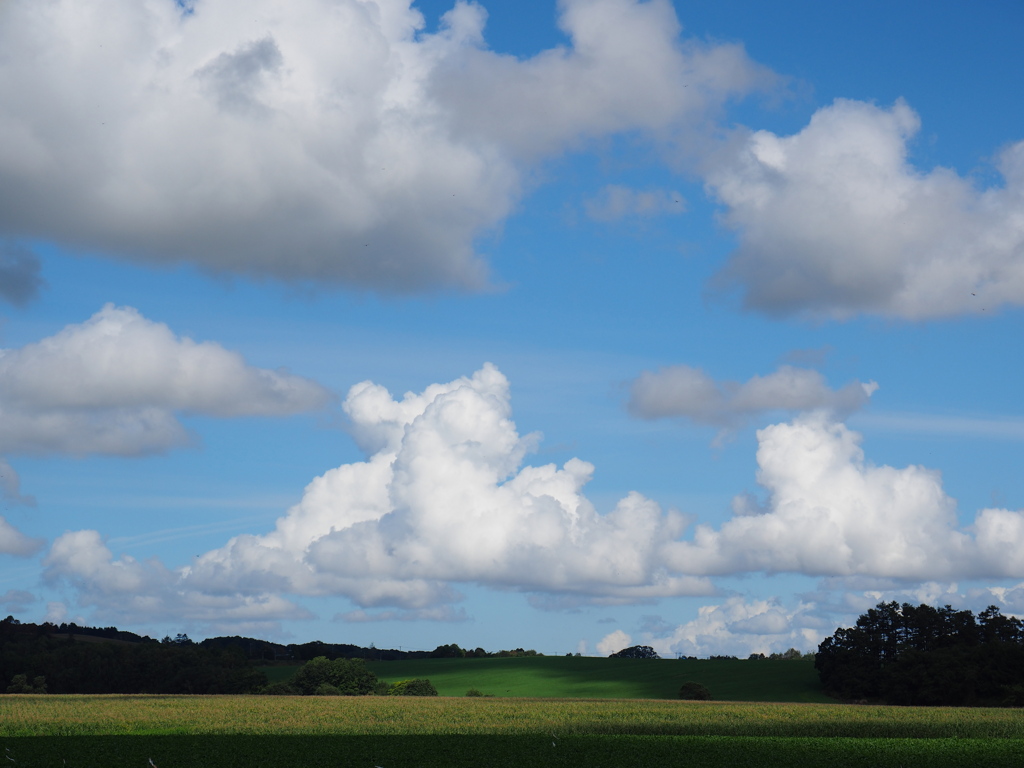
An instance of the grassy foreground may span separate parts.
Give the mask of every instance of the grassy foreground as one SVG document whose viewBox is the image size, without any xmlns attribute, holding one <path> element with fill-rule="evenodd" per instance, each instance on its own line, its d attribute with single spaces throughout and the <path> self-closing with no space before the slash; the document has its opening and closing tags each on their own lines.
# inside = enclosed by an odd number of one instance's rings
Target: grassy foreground
<svg viewBox="0 0 1024 768">
<path fill-rule="evenodd" d="M 536 765 L 541 766 L 830 766 L 1018 766 L 1024 763 L 1024 721 L 1019 711 L 986 709 L 932 709 L 803 704 L 706 703 L 671 701 L 625 701 L 369 697 L 18 696 L 0 696 L 0 748 L 13 768 L 147 767 L 150 758 L 158 768 L 236 766 L 351 766 L 405 768 Z"/>
<path fill-rule="evenodd" d="M 651 660 L 575 657 L 497 657 L 493 658 L 439 659 L 370 662 L 367 667 L 380 678 L 389 682 L 405 679 L 429 678 L 442 696 L 462 696 L 471 688 L 500 697 L 599 698 L 650 698 L 677 699 L 681 684 L 692 679 L 708 688 L 715 699 L 729 701 L 832 702 L 824 693 L 812 661 L 768 660 Z M 297 666 L 262 667 L 271 682 L 286 680 L 296 672 Z"/>
</svg>

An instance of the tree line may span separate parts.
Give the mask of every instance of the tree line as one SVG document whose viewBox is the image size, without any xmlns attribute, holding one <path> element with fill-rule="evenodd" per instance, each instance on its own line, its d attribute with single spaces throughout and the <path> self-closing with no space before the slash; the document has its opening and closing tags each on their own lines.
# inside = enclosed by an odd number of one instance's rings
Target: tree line
<svg viewBox="0 0 1024 768">
<path fill-rule="evenodd" d="M 404 681 L 390 686 L 379 682 L 361 660 L 538 656 L 537 651 L 519 648 L 489 653 L 480 647 L 469 651 L 454 644 L 440 645 L 432 651 L 405 651 L 318 642 L 284 645 L 248 637 L 214 637 L 195 643 L 185 633 L 159 640 L 111 627 L 85 627 L 72 623 L 23 623 L 11 616 L 0 621 L 0 693 L 154 693 L 163 694 L 318 693 L 365 694 L 430 695 L 430 681 Z M 256 667 L 275 661 L 307 662 L 292 684 L 269 686 L 265 674 Z M 355 662 L 348 667 L 342 661 Z"/>
<path fill-rule="evenodd" d="M 839 629 L 820 644 L 814 663 L 826 692 L 843 700 L 912 705 L 989 706 L 1024 706 L 1024 624 L 1018 618 L 1003 615 L 996 606 L 989 606 L 976 617 L 970 610 L 883 602 L 859 617 L 854 627 Z"/>
</svg>

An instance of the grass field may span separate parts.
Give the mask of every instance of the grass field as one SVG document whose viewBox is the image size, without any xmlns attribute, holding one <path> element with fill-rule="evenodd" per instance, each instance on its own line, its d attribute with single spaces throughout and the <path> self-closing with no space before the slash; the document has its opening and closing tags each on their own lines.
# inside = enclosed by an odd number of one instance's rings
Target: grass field
<svg viewBox="0 0 1024 768">
<path fill-rule="evenodd" d="M 902 708 L 806 704 L 770 704 L 664 701 L 361 697 L 11 696 L 0 696 L 0 748 L 13 768 L 148 768 L 150 758 L 158 768 L 215 768 L 221 766 L 361 766 L 365 768 L 426 768 L 484 766 L 739 766 L 806 767 L 1017 766 L 1024 764 L 1024 718 L 1015 710 Z"/>
<path fill-rule="evenodd" d="M 471 688 L 499 697 L 606 698 L 677 698 L 681 684 L 691 679 L 706 686 L 716 700 L 743 701 L 813 702 L 826 703 L 833 701 L 824 694 L 812 661 L 772 660 L 650 660 L 574 657 L 511 657 L 507 658 L 432 659 L 409 661 L 372 662 L 367 665 L 378 677 L 389 682 L 405 679 L 429 678 L 442 696 L 462 696 Z M 298 667 L 263 667 L 271 682 L 288 679 Z"/>
</svg>

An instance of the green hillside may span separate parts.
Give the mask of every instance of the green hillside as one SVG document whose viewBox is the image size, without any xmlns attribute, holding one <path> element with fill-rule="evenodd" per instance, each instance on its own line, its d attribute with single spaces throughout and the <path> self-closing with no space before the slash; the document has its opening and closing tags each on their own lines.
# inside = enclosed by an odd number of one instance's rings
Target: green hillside
<svg viewBox="0 0 1024 768">
<path fill-rule="evenodd" d="M 463 696 L 472 687 L 486 694 L 503 697 L 605 698 L 676 698 L 681 683 L 692 680 L 705 685 L 717 701 L 832 702 L 823 692 L 812 662 L 792 660 L 651 660 L 575 657 L 498 657 L 484 658 L 436 659 L 371 662 L 367 665 L 378 677 L 389 682 L 414 678 L 429 678 L 442 696 Z M 271 667 L 263 669 L 272 681 L 288 678 L 296 668 Z"/>
</svg>

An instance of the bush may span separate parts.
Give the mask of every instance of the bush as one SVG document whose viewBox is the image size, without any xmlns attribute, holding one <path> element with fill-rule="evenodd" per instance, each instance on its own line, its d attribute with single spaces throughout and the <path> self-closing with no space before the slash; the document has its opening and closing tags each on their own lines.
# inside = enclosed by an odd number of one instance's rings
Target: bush
<svg viewBox="0 0 1024 768">
<path fill-rule="evenodd" d="M 315 689 L 314 695 L 321 696 L 338 696 L 342 694 L 339 688 L 328 683 L 322 683 Z"/>
<path fill-rule="evenodd" d="M 700 683 L 689 681 L 682 685 L 679 692 L 679 698 L 685 700 L 699 700 L 704 701 L 711 700 L 712 697 L 708 689 Z"/>
<path fill-rule="evenodd" d="M 471 688 L 466 692 L 465 696 L 470 697 L 481 697 L 483 696 L 482 692 L 475 688 Z"/>
<path fill-rule="evenodd" d="M 47 693 L 47 688 L 46 681 L 44 676 L 36 676 L 30 685 L 27 680 L 27 675 L 21 674 L 13 676 L 11 684 L 6 689 L 6 693 Z"/>
<path fill-rule="evenodd" d="M 410 680 L 399 681 L 391 685 L 388 691 L 389 695 L 398 696 L 437 696 L 439 695 L 436 689 L 428 679 L 414 679 Z"/>
<path fill-rule="evenodd" d="M 316 695 L 321 687 L 326 684 L 338 691 L 330 695 L 367 695 L 375 692 L 377 680 L 376 676 L 366 668 L 363 660 L 338 658 L 332 661 L 321 655 L 307 662 L 292 679 L 292 683 L 303 695 Z"/>
</svg>

